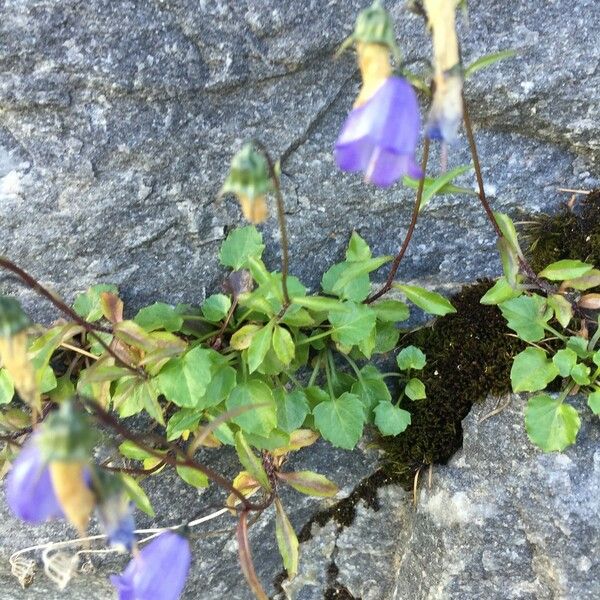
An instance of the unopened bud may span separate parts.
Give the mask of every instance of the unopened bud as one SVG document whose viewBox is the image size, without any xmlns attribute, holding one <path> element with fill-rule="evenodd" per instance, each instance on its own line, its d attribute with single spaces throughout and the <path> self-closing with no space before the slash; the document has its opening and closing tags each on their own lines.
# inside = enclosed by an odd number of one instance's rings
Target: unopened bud
<svg viewBox="0 0 600 600">
<path fill-rule="evenodd" d="M 263 222 L 268 216 L 266 200 L 266 194 L 272 190 L 272 183 L 266 158 L 252 146 L 249 142 L 234 156 L 228 176 L 220 193 L 231 193 L 235 195 L 240 203 L 245 218 L 253 224 Z"/>
</svg>

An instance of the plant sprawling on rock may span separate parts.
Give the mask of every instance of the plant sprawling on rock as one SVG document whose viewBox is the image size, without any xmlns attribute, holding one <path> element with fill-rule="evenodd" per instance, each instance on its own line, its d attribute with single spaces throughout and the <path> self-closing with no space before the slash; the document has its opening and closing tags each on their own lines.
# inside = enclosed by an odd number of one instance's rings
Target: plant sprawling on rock
<svg viewBox="0 0 600 600">
<path fill-rule="evenodd" d="M 320 473 L 286 470 L 287 456 L 323 438 L 336 447 L 352 450 L 370 425 L 383 437 L 400 436 L 411 426 L 411 408 L 428 402 L 429 357 L 414 344 L 399 346 L 399 324 L 409 319 L 409 304 L 397 298 L 381 298 L 394 288 L 405 300 L 431 315 L 442 316 L 456 312 L 450 301 L 434 291 L 395 281 L 395 274 L 409 244 L 420 212 L 436 193 L 474 193 L 452 183 L 471 167 L 461 166 L 434 178 L 426 177 L 430 141 L 453 142 L 462 119 L 473 155 L 479 198 L 498 237 L 504 274 L 480 301 L 498 305 L 510 328 L 530 346 L 516 356 L 510 373 L 514 391 L 539 392 L 560 374 L 567 381 L 557 399 L 545 393 L 529 399 L 525 426 L 532 441 L 544 450 L 562 450 L 575 440 L 580 418 L 565 400 L 574 389 L 585 389 L 591 410 L 600 411 L 599 295 L 591 290 L 600 285 L 600 271 L 578 258 L 554 261 L 536 275 L 520 249 L 513 224 L 506 215 L 493 213 L 486 199 L 476 147 L 462 87 L 464 78 L 486 65 L 511 55 L 507 52 L 485 57 L 462 70 L 454 24 L 456 2 L 426 0 L 418 5 L 433 33 L 433 86 L 400 65 L 395 73 L 391 60 L 399 57 L 390 17 L 378 1 L 361 13 L 349 42 L 356 45 L 363 86 L 335 145 L 335 159 L 342 170 L 364 173 L 366 181 L 388 188 L 399 179 L 417 191 L 412 220 L 397 256 L 374 256 L 365 239 L 352 232 L 344 259 L 323 273 L 320 294 L 313 294 L 288 271 L 288 244 L 278 165 L 259 141 L 248 142 L 235 156 L 221 193 L 235 194 L 246 219 L 255 225 L 268 219 L 267 195 L 276 197 L 282 252 L 281 271 L 272 271 L 263 261 L 263 235 L 252 225 L 232 230 L 220 249 L 220 262 L 230 270 L 220 291 L 207 297 L 200 306 L 153 303 L 128 320 L 116 286 L 95 285 L 68 306 L 16 265 L 1 257 L 0 264 L 60 309 L 67 319 L 47 329 L 33 326 L 15 299 L 0 296 L 0 397 L 3 438 L 0 472 L 10 467 L 6 483 L 8 503 L 15 514 L 31 524 L 65 516 L 83 537 L 73 543 L 89 543 L 86 532 L 94 510 L 109 545 L 135 555 L 123 573 L 111 579 L 122 599 L 178 598 L 183 590 L 192 559 L 187 534 L 192 526 L 228 511 L 237 517 L 237 543 L 243 572 L 256 598 L 267 598 L 254 570 L 248 539 L 249 516 L 275 506 L 277 543 L 289 578 L 298 571 L 299 543 L 281 500 L 280 489 L 286 484 L 303 494 L 332 498 L 339 488 Z M 197 489 L 216 483 L 229 494 L 220 512 L 161 530 L 137 542 L 132 502 L 145 513 L 155 513 L 139 481 L 172 467 L 181 479 Z M 232 482 L 195 459 L 198 449 L 233 446 L 243 468 Z M 81 551 L 70 557 L 50 544 L 43 546 L 46 571 L 61 588 L 69 582 Z M 414 159 L 421 123 L 415 87 L 433 98 L 420 167 Z M 13 571 L 25 586 L 31 580 L 33 565 L 20 551 L 11 556 Z M 440 460 L 444 453 L 419 444 L 414 451 L 416 462 Z M 385 284 L 373 293 L 370 275 L 392 262 Z M 398 371 L 382 373 L 376 358 L 394 352 Z M 134 429 L 125 419 L 137 416 Z M 400 384 L 388 388 L 388 377 Z M 140 552 L 136 546 L 152 539 Z"/>
</svg>

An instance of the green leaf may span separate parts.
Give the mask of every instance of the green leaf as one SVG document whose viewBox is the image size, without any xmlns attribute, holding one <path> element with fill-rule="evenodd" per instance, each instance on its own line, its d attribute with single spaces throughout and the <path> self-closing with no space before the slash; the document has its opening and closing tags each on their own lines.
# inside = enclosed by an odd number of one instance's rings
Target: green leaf
<svg viewBox="0 0 600 600">
<path fill-rule="evenodd" d="M 376 313 L 377 319 L 384 322 L 399 322 L 407 320 L 410 315 L 409 307 L 403 302 L 396 300 L 384 300 L 370 305 L 371 307 Z"/>
<path fill-rule="evenodd" d="M 194 487 L 199 489 L 208 487 L 209 483 L 208 477 L 203 473 L 197 469 L 190 467 L 180 465 L 176 467 L 176 471 L 182 480 Z"/>
<path fill-rule="evenodd" d="M 403 432 L 411 423 L 411 416 L 409 412 L 398 407 L 387 401 L 381 401 L 375 409 L 375 423 L 382 435 L 386 436 L 393 435 L 397 435 Z"/>
<path fill-rule="evenodd" d="M 546 352 L 538 348 L 529 347 L 517 355 L 514 359 L 510 374 L 512 386 L 514 392 L 531 392 L 544 389 L 559 373 L 558 369 L 555 363 L 547 358 Z"/>
<path fill-rule="evenodd" d="M 261 365 L 265 357 L 271 346 L 274 325 L 272 321 L 269 321 L 269 323 L 257 331 L 252 337 L 248 351 L 248 364 L 249 372 L 252 373 Z"/>
<path fill-rule="evenodd" d="M 397 363 L 400 370 L 404 370 L 415 369 L 419 370 L 423 369 L 426 363 L 426 356 L 420 349 L 412 345 L 411 345 L 401 350 L 397 357 Z"/>
<path fill-rule="evenodd" d="M 503 237 L 498 239 L 497 245 L 502 265 L 504 276 L 510 286 L 516 289 L 519 283 L 521 278 L 519 274 L 520 270 L 520 260 L 518 252 L 511 245 L 506 238 Z"/>
<path fill-rule="evenodd" d="M 338 284 L 344 276 L 353 273 L 352 269 L 356 270 L 356 265 L 360 266 L 363 263 L 352 263 L 344 262 L 334 265 L 323 274 L 321 285 L 322 289 L 326 293 L 339 296 L 340 298 L 357 302 L 362 302 L 369 294 L 371 287 L 369 277 L 367 273 L 359 273 L 349 279 L 344 277 L 345 285 L 341 286 Z"/>
<path fill-rule="evenodd" d="M 581 363 L 574 366 L 571 371 L 570 375 L 575 382 L 579 385 L 587 385 L 591 382 L 589 376 L 591 371 L 590 367 Z"/>
<path fill-rule="evenodd" d="M 535 342 L 544 338 L 544 328 L 550 316 L 546 314 L 546 303 L 545 299 L 537 295 L 529 296 L 524 295 L 507 301 L 499 305 L 502 313 L 507 322 L 508 327 L 514 330 L 521 339 L 530 342 Z"/>
<path fill-rule="evenodd" d="M 213 364 L 212 371 L 212 376 L 201 404 L 204 408 L 215 406 L 226 399 L 231 391 L 236 386 L 237 373 L 235 369 L 226 365 L 218 365 Z"/>
<path fill-rule="evenodd" d="M 177 331 L 183 326 L 183 318 L 178 314 L 172 306 L 161 302 L 157 302 L 152 305 L 142 308 L 134 318 L 134 322 L 136 323 L 146 331 L 150 332 L 161 329 L 171 332 Z"/>
<path fill-rule="evenodd" d="M 355 231 L 354 231 L 351 236 L 345 256 L 347 262 L 358 262 L 365 261 L 371 258 L 371 251 L 368 245 L 362 237 Z"/>
<path fill-rule="evenodd" d="M 423 198 L 427 197 L 426 202 L 421 202 L 420 209 L 421 211 L 434 195 L 456 194 L 477 195 L 476 191 L 472 189 L 452 184 L 451 182 L 454 178 L 467 171 L 472 167 L 469 166 L 462 166 L 447 173 L 453 173 L 449 179 L 443 176 L 437 178 L 425 177 L 423 192 Z M 404 186 L 417 190 L 419 186 L 420 181 L 405 175 L 402 180 Z"/>
<path fill-rule="evenodd" d="M 450 192 L 444 189 L 447 186 L 456 178 L 472 169 L 471 165 L 463 165 L 446 172 L 430 181 L 431 182 L 426 181 L 424 187 L 421 203 L 419 209 L 421 212 L 425 207 L 436 194 L 451 193 L 457 193 L 455 192 Z M 474 194 L 474 190 L 468 190 L 468 193 Z"/>
<path fill-rule="evenodd" d="M 573 310 L 570 302 L 563 296 L 559 294 L 552 294 L 547 299 L 547 303 L 549 307 L 553 309 L 555 317 L 561 325 L 562 327 L 566 328 L 569 324 L 573 316 Z"/>
<path fill-rule="evenodd" d="M 295 354 L 295 347 L 294 342 L 290 333 L 288 330 L 280 326 L 276 326 L 273 331 L 272 342 L 273 350 L 281 362 L 285 365 L 289 365 L 294 358 Z"/>
<path fill-rule="evenodd" d="M 309 411 L 309 407 L 307 397 L 303 390 L 299 389 L 289 393 L 284 390 L 278 390 L 275 394 L 275 398 L 277 410 L 277 419 L 278 427 L 284 431 L 290 433 L 301 427 Z"/>
<path fill-rule="evenodd" d="M 346 346 L 351 346 L 360 343 L 363 338 L 368 337 L 376 323 L 376 313 L 366 305 L 348 302 L 344 304 L 345 309 L 344 312 L 329 312 L 329 319 L 333 327 L 332 334 L 332 338 L 336 341 Z"/>
<path fill-rule="evenodd" d="M 600 391 L 594 391 L 588 395 L 587 402 L 589 407 L 595 415 L 600 415 Z"/>
<path fill-rule="evenodd" d="M 565 259 L 553 263 L 548 266 L 539 273 L 539 277 L 543 277 L 549 280 L 555 281 L 559 281 L 578 278 L 583 276 L 594 268 L 593 265 L 588 264 L 578 260 Z"/>
<path fill-rule="evenodd" d="M 120 475 L 129 497 L 135 504 L 138 508 L 151 517 L 155 517 L 155 512 L 148 497 L 140 485 L 134 478 L 127 474 L 121 473 Z"/>
<path fill-rule="evenodd" d="M 509 49 L 486 55 L 476 60 L 467 67 L 465 69 L 463 75 L 465 80 L 472 76 L 473 74 L 482 69 L 492 65 L 498 62 L 506 59 L 515 57 L 517 55 L 517 51 Z"/>
<path fill-rule="evenodd" d="M 361 371 L 361 378 L 352 385 L 351 389 L 351 393 L 359 397 L 363 406 L 365 414 L 365 420 L 372 423 L 372 413 L 375 406 L 379 401 L 391 401 L 391 395 L 383 377 L 377 368 L 371 365 L 366 365 Z"/>
<path fill-rule="evenodd" d="M 364 416 L 362 404 L 356 395 L 347 392 L 335 399 L 331 399 L 316 406 L 313 411 L 316 427 L 324 438 L 335 446 L 352 450 L 362 435 L 364 420 Z"/>
<path fill-rule="evenodd" d="M 245 437 L 248 443 L 258 449 L 262 449 L 272 451 L 281 448 L 287 447 L 290 441 L 290 435 L 282 430 L 275 428 L 270 432 L 268 436 L 263 436 L 251 433 L 245 433 Z"/>
<path fill-rule="evenodd" d="M 243 350 L 249 348 L 253 338 L 262 327 L 256 324 L 248 324 L 237 330 L 232 336 L 230 342 L 231 347 L 237 350 Z"/>
<path fill-rule="evenodd" d="M 564 281 L 564 287 L 578 290 L 583 291 L 596 287 L 600 286 L 600 270 L 596 269 L 591 269 L 593 270 L 587 272 L 584 276 Z"/>
<path fill-rule="evenodd" d="M 311 496 L 318 497 L 332 497 L 336 495 L 339 490 L 337 486 L 323 475 L 310 471 L 299 471 L 295 472 L 280 472 L 277 474 L 278 478 L 284 481 L 300 493 Z"/>
<path fill-rule="evenodd" d="M 577 364 L 577 354 L 570 348 L 559 349 L 552 358 L 553 363 L 555 364 L 561 377 L 567 377 L 570 375 L 572 368 Z"/>
<path fill-rule="evenodd" d="M 202 305 L 201 309 L 203 314 L 206 319 L 212 322 L 218 322 L 224 319 L 228 313 L 231 307 L 231 299 L 227 296 L 223 294 L 214 294 L 207 298 Z"/>
<path fill-rule="evenodd" d="M 404 391 L 407 397 L 414 401 L 424 399 L 426 398 L 426 391 L 425 386 L 421 380 L 417 378 L 411 378 L 406 385 Z"/>
<path fill-rule="evenodd" d="M 12 380 L 6 369 L 0 369 L 0 404 L 6 404 L 10 403 L 14 395 L 14 385 Z"/>
<path fill-rule="evenodd" d="M 341 312 L 346 311 L 345 304 L 334 298 L 330 298 L 319 296 L 309 296 L 305 297 L 292 297 L 292 303 L 309 309 L 316 312 Z"/>
<path fill-rule="evenodd" d="M 143 409 L 160 424 L 164 425 L 164 418 L 160 404 L 158 401 L 158 391 L 156 388 L 156 381 L 153 379 L 145 380 L 135 376 L 128 376 L 120 379 L 118 382 L 113 395 L 113 401 L 115 409 L 117 409 L 121 418 L 125 418 L 138 413 Z"/>
<path fill-rule="evenodd" d="M 437 293 L 425 289 L 421 287 L 399 284 L 394 284 L 394 286 L 404 293 L 408 299 L 421 309 L 430 314 L 441 316 L 451 313 L 455 313 L 456 309 L 452 305 L 446 298 Z"/>
<path fill-rule="evenodd" d="M 168 400 L 181 407 L 194 408 L 205 408 L 204 396 L 211 379 L 211 350 L 195 347 L 179 358 L 171 359 L 159 372 L 157 379 L 160 391 Z"/>
<path fill-rule="evenodd" d="M 184 432 L 194 430 L 198 427 L 202 414 L 202 410 L 192 409 L 181 409 L 172 415 L 167 424 L 166 430 L 167 440 L 172 441 L 181 437 Z"/>
<path fill-rule="evenodd" d="M 576 410 L 571 406 L 559 400 L 555 400 L 546 394 L 532 397 L 528 402 L 525 414 L 525 421 L 527 433 L 530 440 L 545 452 L 561 451 L 575 442 L 580 426 L 580 417 Z"/>
<path fill-rule="evenodd" d="M 277 423 L 276 405 L 271 390 L 266 384 L 259 380 L 251 380 L 246 383 L 238 385 L 231 392 L 226 402 L 226 406 L 228 410 L 260 404 L 267 404 L 264 406 L 257 407 L 233 418 L 232 421 L 240 427 L 244 432 L 253 433 L 262 436 L 268 436 L 271 431 L 276 427 Z"/>
<path fill-rule="evenodd" d="M 516 229 L 512 220 L 504 213 L 495 212 L 494 217 L 502 233 L 504 238 L 518 258 L 523 255 L 519 243 Z"/>
<path fill-rule="evenodd" d="M 397 345 L 400 336 L 400 332 L 394 323 L 385 323 L 377 322 L 374 353 L 386 353 L 394 349 Z"/>
<path fill-rule="evenodd" d="M 221 247 L 220 254 L 220 260 L 223 265 L 230 267 L 235 270 L 239 270 L 245 266 L 249 257 L 260 259 L 265 246 L 262 242 L 262 236 L 254 226 L 245 226 L 231 231 Z"/>
<path fill-rule="evenodd" d="M 496 282 L 484 295 L 479 302 L 485 305 L 496 305 L 521 295 L 522 291 L 513 288 L 509 283 L 505 276 L 499 278 Z"/>
<path fill-rule="evenodd" d="M 105 284 L 99 284 L 90 287 L 86 292 L 77 296 L 73 305 L 74 311 L 88 322 L 93 322 L 101 319 L 103 315 L 101 306 L 100 297 L 103 292 L 110 292 L 118 294 L 118 290 L 115 285 Z"/>
<path fill-rule="evenodd" d="M 271 492 L 271 486 L 269 479 L 260 459 L 255 455 L 246 440 L 242 432 L 238 431 L 235 435 L 235 447 L 239 460 L 244 467 L 267 492 Z"/>
<path fill-rule="evenodd" d="M 579 336 L 571 336 L 567 341 L 567 348 L 571 349 L 576 353 L 578 357 L 582 358 L 586 358 L 589 354 L 587 349 L 588 343 L 585 339 Z"/>
<path fill-rule="evenodd" d="M 280 554 L 289 579 L 293 579 L 296 575 L 298 570 L 299 550 L 299 543 L 293 527 L 286 514 L 279 498 L 275 498 L 276 516 L 276 537 Z"/>
</svg>

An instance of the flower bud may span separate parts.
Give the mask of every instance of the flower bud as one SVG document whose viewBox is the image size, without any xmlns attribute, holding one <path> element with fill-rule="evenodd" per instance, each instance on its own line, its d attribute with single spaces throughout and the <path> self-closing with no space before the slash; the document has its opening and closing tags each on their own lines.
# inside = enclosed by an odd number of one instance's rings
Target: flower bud
<svg viewBox="0 0 600 600">
<path fill-rule="evenodd" d="M 18 301 L 12 298 L 4 296 L 0 296 L 0 338 L 7 338 L 15 335 L 26 329 L 31 325 L 31 321 L 22 309 Z"/>
<path fill-rule="evenodd" d="M 424 5 L 428 18 L 429 25 L 432 31 L 433 47 L 434 79 L 435 83 L 434 96 L 428 122 L 428 136 L 432 139 L 440 140 L 450 143 L 455 140 L 462 117 L 462 76 L 458 40 L 455 27 L 455 13 L 457 2 L 453 0 L 425 0 Z"/>
<path fill-rule="evenodd" d="M 27 355 L 28 337 L 27 332 L 31 322 L 17 301 L 11 297 L 0 296 L 0 362 L 8 372 L 20 397 L 31 406 L 36 409 L 40 409 L 40 397 L 36 381 L 35 370 Z"/>
<path fill-rule="evenodd" d="M 241 206 L 244 217 L 251 223 L 256 224 L 265 221 L 268 216 L 268 211 L 266 201 L 266 194 L 272 190 L 272 183 L 266 158 L 249 142 L 235 155 L 232 161 L 229 173 L 222 189 L 221 193 L 232 193 L 236 196 Z"/>
<path fill-rule="evenodd" d="M 357 43 L 378 44 L 385 46 L 390 50 L 396 52 L 397 48 L 394 31 L 393 24 L 389 14 L 381 4 L 380 0 L 375 0 L 370 7 L 360 12 L 357 19 L 353 36 L 353 40 Z"/>
<path fill-rule="evenodd" d="M 39 441 L 40 448 L 46 461 L 87 462 L 97 439 L 97 435 L 91 423 L 87 414 L 77 408 L 73 402 L 67 401 L 62 403 L 58 411 L 52 412 L 46 419 L 41 429 Z"/>
</svg>

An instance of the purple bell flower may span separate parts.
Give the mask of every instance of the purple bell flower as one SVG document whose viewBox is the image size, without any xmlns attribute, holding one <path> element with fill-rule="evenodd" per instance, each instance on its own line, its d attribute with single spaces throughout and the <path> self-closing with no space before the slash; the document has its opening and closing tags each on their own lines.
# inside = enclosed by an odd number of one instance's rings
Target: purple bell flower
<svg viewBox="0 0 600 600">
<path fill-rule="evenodd" d="M 422 170 L 415 161 L 414 154 L 420 132 L 420 115 L 417 97 L 411 85 L 405 79 L 390 75 L 368 101 L 353 110 L 346 120 L 335 146 L 335 159 L 341 170 L 352 172 L 364 171 L 366 181 L 381 187 L 388 187 L 404 175 L 419 179 L 422 175 Z"/>
<path fill-rule="evenodd" d="M 35 524 L 42 523 L 48 519 L 64 517 L 63 512 L 58 502 L 51 480 L 49 469 L 41 454 L 37 441 L 38 436 L 34 434 L 25 444 L 13 464 L 7 477 L 6 488 L 6 496 L 7 502 L 11 509 L 20 519 Z"/>
<path fill-rule="evenodd" d="M 157 537 L 141 550 L 139 554 L 132 559 L 122 574 L 110 576 L 111 582 L 117 589 L 119 596 L 119 600 L 177 600 L 183 591 L 191 562 L 191 552 L 188 540 L 181 535 L 172 531 L 166 531 Z"/>
</svg>

